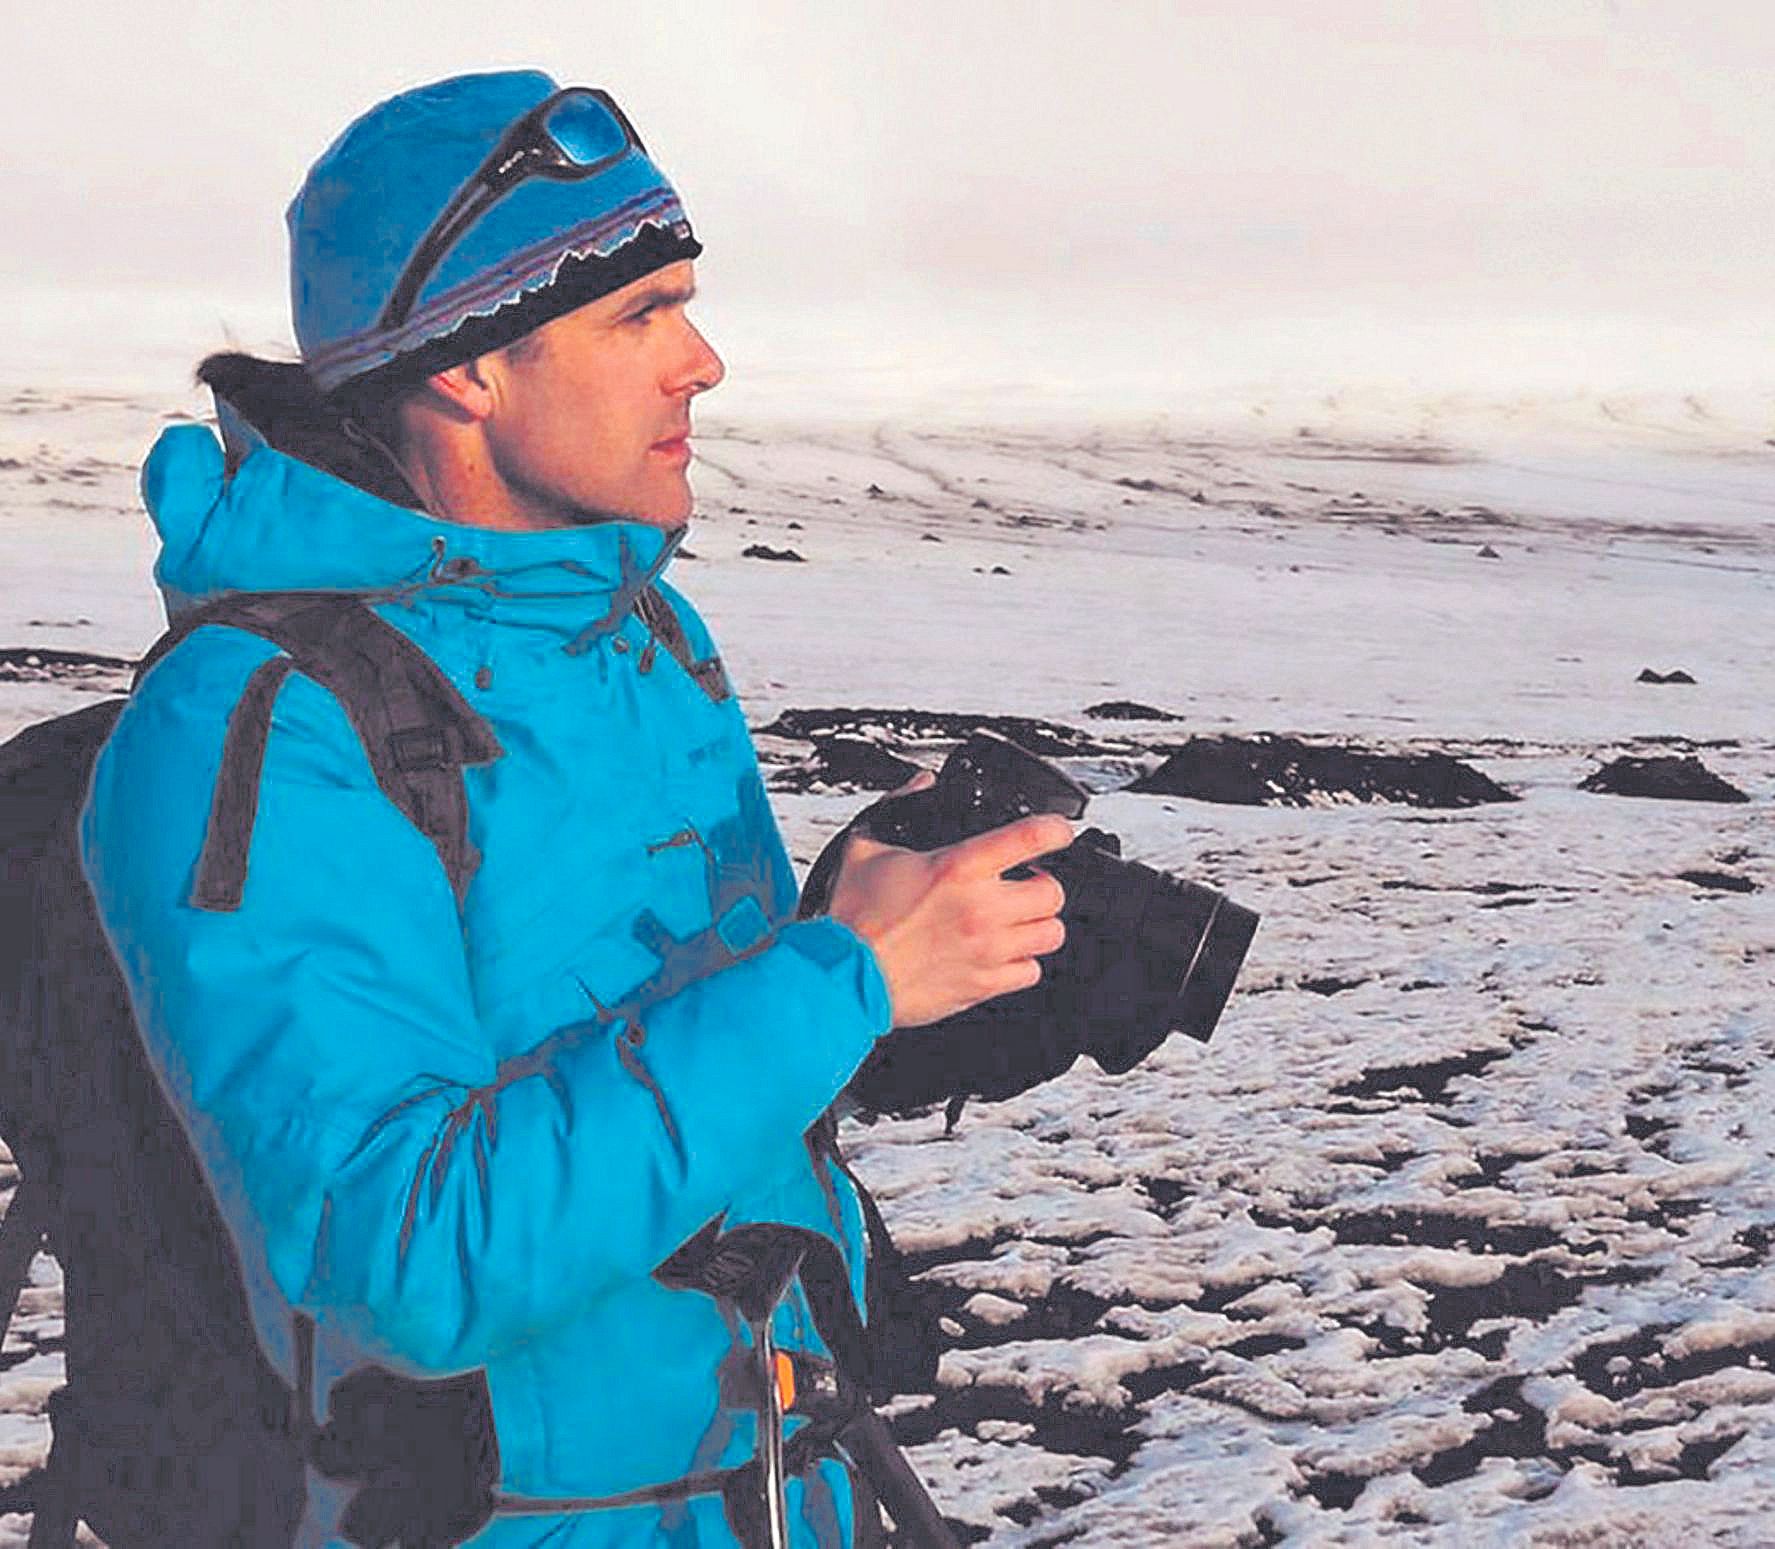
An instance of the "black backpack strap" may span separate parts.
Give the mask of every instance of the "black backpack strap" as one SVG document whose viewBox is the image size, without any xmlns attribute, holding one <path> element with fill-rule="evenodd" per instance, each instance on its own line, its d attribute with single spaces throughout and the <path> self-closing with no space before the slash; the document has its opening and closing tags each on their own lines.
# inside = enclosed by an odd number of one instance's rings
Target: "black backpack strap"
<svg viewBox="0 0 1775 1549">
<path fill-rule="evenodd" d="M 255 670 L 229 719 L 202 852 L 189 902 L 200 909 L 227 912 L 238 908 L 242 897 L 272 710 L 277 694 L 295 664 L 289 656 L 273 656 Z"/>
<path fill-rule="evenodd" d="M 52 1423 L 52 1439 L 49 1454 L 34 1484 L 33 1498 L 28 1505 L 33 1519 L 26 1549 L 75 1549 L 79 1520 L 76 1439 L 60 1420 L 57 1400 L 67 1393 L 65 1386 L 50 1397 L 49 1407 Z"/>
<path fill-rule="evenodd" d="M 662 644 L 712 701 L 719 703 L 730 697 L 732 690 L 724 667 L 718 655 L 695 660 L 681 621 L 667 599 L 654 586 L 648 586 L 636 596 L 636 611 L 657 642 Z M 640 661 L 641 671 L 650 670 L 653 646 L 651 641 Z"/>
<path fill-rule="evenodd" d="M 867 1327 L 859 1330 L 860 1356 L 851 1366 L 877 1403 L 886 1403 L 899 1394 L 928 1391 L 934 1383 L 941 1353 L 932 1328 L 933 1319 L 906 1268 L 905 1257 L 895 1243 L 874 1196 L 852 1168 L 838 1144 L 836 1119 L 831 1108 L 806 1131 L 804 1138 L 814 1159 L 829 1159 L 852 1185 L 865 1226 L 868 1248 L 866 1283 Z"/>
<path fill-rule="evenodd" d="M 0 1220 L 0 1341 L 4 1338 L 32 1262 L 43 1243 L 49 1216 L 47 1194 L 38 1181 L 20 1177 L 4 1218 Z"/>
<path fill-rule="evenodd" d="M 311 1445 L 318 1426 L 314 1416 L 316 1323 L 311 1315 L 297 1311 L 292 1318 L 292 1337 L 295 1378 L 291 1398 L 291 1410 L 288 1423 L 292 1435 L 296 1436 L 305 1448 Z"/>
<path fill-rule="evenodd" d="M 268 640 L 286 654 L 256 670 L 232 716 L 191 902 L 198 908 L 226 911 L 240 906 L 272 708 L 284 680 L 292 669 L 312 679 L 339 700 L 364 747 L 380 789 L 434 845 L 460 903 L 480 861 L 469 839 L 464 766 L 491 762 L 503 753 L 490 728 L 425 652 L 353 593 L 286 592 L 230 595 L 184 615 L 143 660 L 137 679 L 193 631 L 210 624 L 240 628 Z"/>
</svg>

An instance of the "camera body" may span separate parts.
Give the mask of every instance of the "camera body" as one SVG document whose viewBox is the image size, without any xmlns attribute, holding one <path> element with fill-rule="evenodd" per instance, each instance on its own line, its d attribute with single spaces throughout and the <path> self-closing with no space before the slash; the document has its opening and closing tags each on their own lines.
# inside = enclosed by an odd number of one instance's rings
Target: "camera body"
<svg viewBox="0 0 1775 1549">
<path fill-rule="evenodd" d="M 1216 1026 L 1257 925 L 1258 916 L 1213 890 L 1123 858 L 1116 836 L 1094 827 L 1040 863 L 1065 889 L 1066 944 L 1043 962 L 1042 982 L 924 1027 L 899 1030 L 879 1043 L 848 1089 L 863 1106 L 880 1112 L 904 1112 L 954 1098 L 1007 1098 L 1064 1072 L 1084 1053 L 1111 1075 L 1127 1072 L 1175 1030 L 1206 1042 Z M 923 851 L 948 845 L 1038 812 L 1081 819 L 1090 795 L 1064 772 L 994 732 L 979 731 L 952 753 L 929 789 L 885 798 L 865 809 L 819 856 L 803 891 L 799 913 L 805 918 L 825 910 L 846 839 L 858 829 L 883 842 Z"/>
</svg>

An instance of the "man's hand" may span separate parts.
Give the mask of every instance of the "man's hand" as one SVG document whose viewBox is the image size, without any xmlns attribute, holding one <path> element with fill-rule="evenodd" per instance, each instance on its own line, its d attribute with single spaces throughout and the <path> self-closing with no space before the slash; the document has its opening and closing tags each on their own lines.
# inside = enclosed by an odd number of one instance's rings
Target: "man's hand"
<svg viewBox="0 0 1775 1549">
<path fill-rule="evenodd" d="M 1064 941 L 1064 927 L 1058 917 L 1065 897 L 1059 882 L 1044 872 L 1022 880 L 1006 880 L 1001 873 L 1067 847 L 1074 837 L 1073 825 L 1062 817 L 1045 815 L 1026 818 L 938 850 L 919 852 L 885 844 L 858 832 L 846 846 L 827 912 L 870 943 L 890 990 L 895 1028 L 929 1024 L 999 995 L 1031 987 L 1041 979 L 1038 958 L 1056 951 Z M 929 787 L 934 777 L 924 772 L 900 789 L 904 792 Z"/>
</svg>

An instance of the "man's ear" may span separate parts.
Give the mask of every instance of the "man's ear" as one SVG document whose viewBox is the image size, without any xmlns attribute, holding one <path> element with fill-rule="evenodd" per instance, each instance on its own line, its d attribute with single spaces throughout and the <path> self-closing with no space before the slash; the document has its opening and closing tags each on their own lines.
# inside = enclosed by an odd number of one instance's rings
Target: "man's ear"
<svg viewBox="0 0 1775 1549">
<path fill-rule="evenodd" d="M 494 411 L 499 396 L 491 356 L 480 356 L 433 374 L 425 380 L 424 390 L 432 396 L 434 404 L 456 419 L 477 422 L 487 420 Z"/>
</svg>

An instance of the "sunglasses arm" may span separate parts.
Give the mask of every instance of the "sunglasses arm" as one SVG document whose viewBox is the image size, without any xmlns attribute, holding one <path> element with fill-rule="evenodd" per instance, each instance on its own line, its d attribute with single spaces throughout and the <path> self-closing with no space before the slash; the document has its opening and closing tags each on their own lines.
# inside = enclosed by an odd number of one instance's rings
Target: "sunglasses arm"
<svg viewBox="0 0 1775 1549">
<path fill-rule="evenodd" d="M 411 314 L 419 292 L 438 266 L 442 258 L 498 196 L 489 192 L 485 184 L 476 179 L 464 185 L 444 208 L 415 249 L 381 314 L 378 326 L 384 328 L 396 326 Z"/>
</svg>

